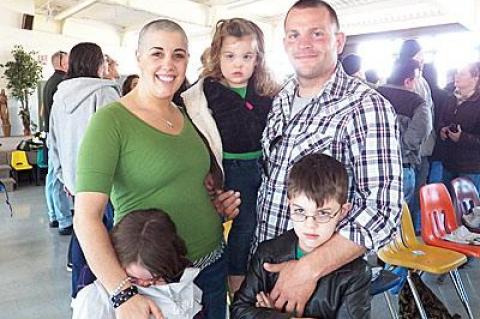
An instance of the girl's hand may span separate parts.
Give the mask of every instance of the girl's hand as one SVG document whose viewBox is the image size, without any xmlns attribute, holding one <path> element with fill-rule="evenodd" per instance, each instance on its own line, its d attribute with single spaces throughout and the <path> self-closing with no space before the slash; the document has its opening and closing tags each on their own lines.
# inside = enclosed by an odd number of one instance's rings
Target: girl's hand
<svg viewBox="0 0 480 319">
<path fill-rule="evenodd" d="M 462 131 L 460 125 L 457 125 L 457 132 L 448 131 L 448 135 L 449 139 L 456 143 L 459 141 Z"/>
<path fill-rule="evenodd" d="M 258 293 L 256 297 L 257 300 L 256 305 L 257 308 L 263 307 L 266 308 L 273 308 L 274 306 L 273 302 L 270 298 L 270 296 L 268 293 L 264 293 L 263 291 L 259 293 Z"/>
<path fill-rule="evenodd" d="M 214 179 L 211 173 L 208 173 L 204 181 L 204 185 L 210 197 L 212 198 L 216 195 Z"/>
<path fill-rule="evenodd" d="M 157 305 L 150 299 L 144 296 L 140 295 L 135 295 L 125 302 L 118 307 L 115 312 L 118 319 L 149 319 L 151 315 L 156 319 L 164 319 L 163 315 Z"/>
</svg>

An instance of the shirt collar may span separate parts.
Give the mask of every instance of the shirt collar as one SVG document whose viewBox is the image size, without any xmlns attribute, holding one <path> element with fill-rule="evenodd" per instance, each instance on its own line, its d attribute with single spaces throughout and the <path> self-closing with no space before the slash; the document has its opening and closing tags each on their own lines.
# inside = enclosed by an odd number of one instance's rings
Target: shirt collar
<svg viewBox="0 0 480 319">
<path fill-rule="evenodd" d="M 323 97 L 327 99 L 333 99 L 342 96 L 347 87 L 348 79 L 348 75 L 344 71 L 342 66 L 338 61 L 335 69 L 330 78 L 326 81 L 324 85 L 319 91 L 316 96 L 312 97 L 315 101 Z M 289 101 L 293 101 L 294 96 L 299 84 L 296 76 L 292 76 L 292 77 L 288 79 L 279 94 L 279 96 L 284 98 L 288 98 Z"/>
</svg>

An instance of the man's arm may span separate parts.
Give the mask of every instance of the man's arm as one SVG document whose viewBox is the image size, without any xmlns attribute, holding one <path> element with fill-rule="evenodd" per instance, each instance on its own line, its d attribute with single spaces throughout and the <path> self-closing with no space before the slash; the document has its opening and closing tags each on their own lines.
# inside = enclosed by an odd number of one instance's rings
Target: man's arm
<svg viewBox="0 0 480 319">
<path fill-rule="evenodd" d="M 371 250 L 377 250 L 389 242 L 397 230 L 403 201 L 402 182 L 402 167 L 399 130 L 397 125 L 395 112 L 389 102 L 378 94 L 371 94 L 362 98 L 358 105 L 351 114 L 351 120 L 347 127 L 348 155 L 351 165 L 347 167 L 349 171 L 352 209 L 347 217 L 339 224 L 339 234 L 359 245 Z"/>
<path fill-rule="evenodd" d="M 418 150 L 420 146 L 427 138 L 433 127 L 431 110 L 428 108 L 426 103 L 421 103 L 417 107 L 405 132 L 402 138 L 403 142 L 409 149 Z"/>
<path fill-rule="evenodd" d="M 330 240 L 301 259 L 297 261 L 294 260 L 280 264 L 265 264 L 264 267 L 267 271 L 274 272 L 279 272 L 279 277 L 275 286 L 271 293 L 271 297 L 275 302 L 275 308 L 281 309 L 285 306 L 286 311 L 302 317 L 306 304 L 315 290 L 318 280 L 324 276 L 339 268 L 364 254 L 366 249 L 339 235 L 335 234 Z"/>
</svg>

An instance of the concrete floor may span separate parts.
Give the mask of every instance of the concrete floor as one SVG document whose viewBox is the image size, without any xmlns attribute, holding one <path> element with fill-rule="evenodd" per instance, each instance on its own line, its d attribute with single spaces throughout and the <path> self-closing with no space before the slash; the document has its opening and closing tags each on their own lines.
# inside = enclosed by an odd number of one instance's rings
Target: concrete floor
<svg viewBox="0 0 480 319">
<path fill-rule="evenodd" d="M 66 271 L 66 252 L 68 247 L 69 237 L 59 236 L 56 229 L 49 229 L 44 195 L 42 186 L 21 186 L 18 190 L 10 194 L 11 200 L 14 210 L 14 215 L 12 219 L 4 202 L 4 194 L 0 192 L 0 318 L 19 319 L 63 319 L 71 317 L 70 305 L 70 273 Z M 480 319 L 480 262 L 474 261 L 460 271 L 463 280 L 467 291 L 474 314 Z M 468 318 L 455 292 L 453 284 L 448 277 L 442 285 L 437 284 L 436 277 L 425 274 L 424 279 L 441 300 L 445 302 L 450 312 L 459 314 L 464 318 Z M 389 318 L 384 299 L 382 295 L 374 297 L 372 304 L 372 318 L 377 319 Z M 394 296 L 392 300 L 397 301 Z"/>
</svg>

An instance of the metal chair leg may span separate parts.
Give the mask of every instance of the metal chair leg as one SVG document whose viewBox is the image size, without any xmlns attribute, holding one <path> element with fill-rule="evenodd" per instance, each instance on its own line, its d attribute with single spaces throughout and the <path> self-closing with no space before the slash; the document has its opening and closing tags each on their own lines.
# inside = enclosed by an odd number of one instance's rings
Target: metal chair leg
<svg viewBox="0 0 480 319">
<path fill-rule="evenodd" d="M 388 291 L 384 291 L 384 295 L 387 305 L 388 308 L 392 319 L 398 319 L 398 315 L 394 308 L 390 298 L 389 292 Z"/>
<path fill-rule="evenodd" d="M 465 289 L 460 275 L 458 271 L 458 269 L 456 269 L 449 272 L 450 276 L 455 286 L 456 291 L 462 303 L 465 308 L 469 318 L 474 319 L 474 318 Z"/>
<path fill-rule="evenodd" d="M 409 286 L 413 294 L 415 301 L 415 302 L 420 313 L 420 317 L 423 319 L 428 319 L 424 308 L 421 301 L 420 297 L 411 277 L 411 271 L 409 270 L 408 272 L 407 279 Z"/>
</svg>

